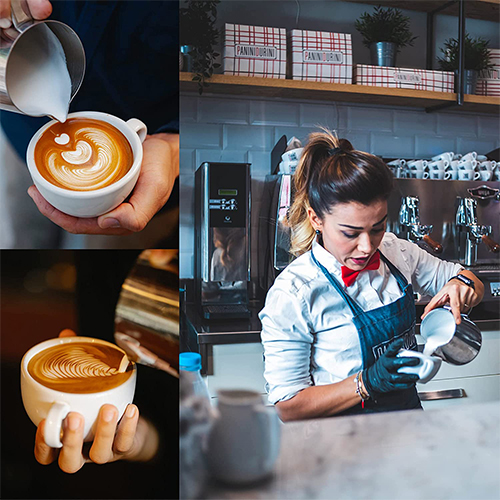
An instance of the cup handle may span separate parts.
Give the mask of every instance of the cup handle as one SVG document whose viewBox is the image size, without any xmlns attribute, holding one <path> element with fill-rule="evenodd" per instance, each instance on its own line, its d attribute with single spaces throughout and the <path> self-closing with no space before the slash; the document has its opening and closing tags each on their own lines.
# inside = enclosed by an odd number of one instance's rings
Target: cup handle
<svg viewBox="0 0 500 500">
<path fill-rule="evenodd" d="M 142 143 L 146 139 L 147 133 L 147 126 L 141 121 L 135 118 L 131 118 L 126 122 L 129 127 L 137 133 Z"/>
<path fill-rule="evenodd" d="M 423 173 L 422 179 L 429 179 L 430 175 L 429 172 L 425 171 Z"/>
<path fill-rule="evenodd" d="M 255 406 L 254 409 L 261 426 L 265 444 L 266 444 L 263 449 L 263 470 L 269 473 L 274 465 L 274 463 L 280 443 L 280 426 L 279 421 L 274 409 L 270 409 L 260 406 Z"/>
<path fill-rule="evenodd" d="M 474 180 L 478 180 L 482 177 L 481 176 L 480 172 L 474 172 L 473 180 L 474 178 Z"/>
<path fill-rule="evenodd" d="M 52 405 L 48 413 L 45 424 L 44 433 L 44 440 L 46 444 L 52 448 L 60 448 L 63 446 L 60 438 L 61 436 L 62 423 L 64 419 L 70 411 L 70 408 L 68 404 L 63 402 L 54 402 Z"/>
</svg>

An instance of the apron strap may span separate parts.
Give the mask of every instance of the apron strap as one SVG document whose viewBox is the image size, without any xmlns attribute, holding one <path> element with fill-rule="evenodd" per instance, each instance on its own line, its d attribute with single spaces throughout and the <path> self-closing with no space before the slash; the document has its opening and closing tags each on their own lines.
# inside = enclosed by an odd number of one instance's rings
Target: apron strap
<svg viewBox="0 0 500 500">
<path fill-rule="evenodd" d="M 311 255 L 313 260 L 320 269 L 331 284 L 334 288 L 341 296 L 347 304 L 352 312 L 353 316 L 356 316 L 364 312 L 359 306 L 345 291 L 342 286 L 339 282 L 316 258 L 311 248 Z"/>
<path fill-rule="evenodd" d="M 408 282 L 406 278 L 397 267 L 396 267 L 379 251 L 380 256 L 383 261 L 384 261 L 395 278 L 402 292 L 404 292 L 407 286 L 408 286 Z"/>
</svg>

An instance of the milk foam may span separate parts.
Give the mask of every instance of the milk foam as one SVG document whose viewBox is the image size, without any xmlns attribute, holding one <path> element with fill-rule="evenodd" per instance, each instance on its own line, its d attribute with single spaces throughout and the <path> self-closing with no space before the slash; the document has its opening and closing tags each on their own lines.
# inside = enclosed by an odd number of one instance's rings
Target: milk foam
<svg viewBox="0 0 500 500">
<path fill-rule="evenodd" d="M 13 102 L 23 113 L 33 116 L 50 116 L 61 122 L 66 122 L 71 96 L 71 81 L 66 62 L 64 50 L 59 40 L 49 27 L 44 24 L 40 24 L 30 30 L 25 37 L 21 37 L 18 42 L 9 62 L 8 83 L 10 96 Z"/>
</svg>

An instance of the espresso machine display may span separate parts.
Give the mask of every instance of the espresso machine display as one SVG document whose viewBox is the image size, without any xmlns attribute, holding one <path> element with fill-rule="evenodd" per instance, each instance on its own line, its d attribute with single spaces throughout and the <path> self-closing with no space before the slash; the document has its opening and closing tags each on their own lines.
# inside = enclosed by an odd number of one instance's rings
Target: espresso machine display
<svg viewBox="0 0 500 500">
<path fill-rule="evenodd" d="M 197 301 L 200 305 L 202 316 L 207 319 L 240 318 L 248 317 L 250 313 L 248 307 L 248 284 L 250 277 L 249 260 L 250 200 L 250 187 L 249 164 L 227 163 L 203 163 L 197 170 L 195 178 L 195 203 L 196 251 L 195 276 Z"/>
</svg>

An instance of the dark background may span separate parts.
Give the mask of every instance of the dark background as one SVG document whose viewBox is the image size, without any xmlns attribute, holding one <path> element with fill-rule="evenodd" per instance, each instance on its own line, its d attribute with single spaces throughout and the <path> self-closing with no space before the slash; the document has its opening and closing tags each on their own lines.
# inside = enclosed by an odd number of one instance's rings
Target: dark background
<svg viewBox="0 0 500 500">
<path fill-rule="evenodd" d="M 169 499 L 178 498 L 178 380 L 161 371 L 138 365 L 138 381 L 134 400 L 142 414 L 155 424 L 161 435 L 161 451 L 154 461 L 139 463 L 121 461 L 103 465 L 87 464 L 74 475 L 63 473 L 56 463 L 44 467 L 36 462 L 33 452 L 36 429 L 26 414 L 22 403 L 20 389 L 20 362 L 23 355 L 30 347 L 44 340 L 56 337 L 63 328 L 72 328 L 80 335 L 95 337 L 113 341 L 114 325 L 114 311 L 121 285 L 138 255 L 139 251 L 4 251 L 0 252 L 0 272 L 1 294 L 0 298 L 1 408 L 1 499 L 27 499 L 160 498 Z"/>
</svg>

